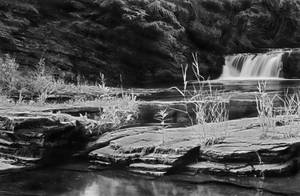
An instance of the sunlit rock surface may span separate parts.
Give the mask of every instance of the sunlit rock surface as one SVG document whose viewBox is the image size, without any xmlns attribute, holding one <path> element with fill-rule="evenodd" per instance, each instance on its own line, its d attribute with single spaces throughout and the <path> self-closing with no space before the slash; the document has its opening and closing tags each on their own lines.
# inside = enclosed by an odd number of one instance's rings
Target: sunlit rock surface
<svg viewBox="0 0 300 196">
<path fill-rule="evenodd" d="M 173 82 L 180 79 L 181 65 L 191 61 L 191 53 L 198 50 L 201 71 L 204 76 L 218 77 L 221 73 L 224 62 L 223 55 L 228 53 L 239 52 L 260 51 L 266 48 L 272 48 L 299 47 L 300 38 L 299 23 L 299 0 L 285 0 L 281 1 L 265 0 L 226 0 L 222 1 L 212 0 L 192 0 L 188 1 L 170 0 L 142 0 L 138 1 L 120 0 L 57 0 L 49 1 L 27 0 L 22 1 L 14 0 L 1 0 L 0 6 L 1 15 L 0 20 L 0 52 L 4 54 L 8 53 L 15 57 L 25 70 L 34 70 L 34 66 L 42 56 L 46 59 L 47 65 L 59 75 L 69 80 L 76 80 L 76 75 L 83 74 L 86 78 L 96 80 L 99 76 L 100 71 L 106 75 L 110 83 L 120 84 L 120 73 L 125 84 L 138 85 L 159 82 Z"/>
<path fill-rule="evenodd" d="M 165 129 L 157 127 L 143 127 L 124 129 L 105 134 L 94 143 L 90 145 L 90 156 L 93 167 L 97 168 L 97 165 L 108 165 L 121 167 L 128 166 L 131 171 L 145 174 L 162 175 L 166 173 L 177 173 L 181 171 L 187 174 L 209 173 L 218 174 L 264 176 L 276 176 L 289 175 L 297 171 L 299 155 L 298 154 L 300 138 L 299 132 L 296 125 L 276 127 L 263 132 L 256 118 L 248 119 L 236 120 L 215 124 L 208 124 L 203 127 L 199 126 L 180 128 Z"/>
</svg>

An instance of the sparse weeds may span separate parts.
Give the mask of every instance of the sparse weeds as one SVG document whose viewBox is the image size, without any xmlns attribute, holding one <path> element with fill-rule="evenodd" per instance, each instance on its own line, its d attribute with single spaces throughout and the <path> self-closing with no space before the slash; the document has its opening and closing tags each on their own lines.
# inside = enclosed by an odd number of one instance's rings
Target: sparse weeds
<svg viewBox="0 0 300 196">
<path fill-rule="evenodd" d="M 164 108 L 166 109 L 162 109 L 159 111 L 158 112 L 155 116 L 155 119 L 159 121 L 160 121 L 160 125 L 164 128 L 166 126 L 166 122 L 168 115 L 168 108 Z"/>
<path fill-rule="evenodd" d="M 2 93 L 7 94 L 5 95 L 10 95 L 14 92 L 18 92 L 21 94 L 24 87 L 24 83 L 26 83 L 18 70 L 19 66 L 16 62 L 15 59 L 12 58 L 8 55 L 7 54 L 4 58 L 0 58 L 0 86 Z"/>
<path fill-rule="evenodd" d="M 50 70 L 46 66 L 45 59 L 42 57 L 36 66 L 36 71 L 27 74 L 26 76 L 18 70 L 19 66 L 14 59 L 7 56 L 0 58 L 0 104 L 4 107 L 14 107 L 26 110 L 34 110 L 41 106 L 45 106 L 47 99 L 51 96 L 56 96 L 60 94 L 70 96 L 74 96 L 74 99 L 61 103 L 62 105 L 58 103 L 47 103 L 46 107 L 60 107 L 66 105 L 79 105 L 83 106 L 89 104 L 93 106 L 99 106 L 102 110 L 102 111 L 98 119 L 102 123 L 112 123 L 114 129 L 131 123 L 138 117 L 138 103 L 135 96 L 131 94 L 122 93 L 121 97 L 114 95 L 111 96 L 107 93 L 111 90 L 106 85 L 105 77 L 104 74 L 100 73 L 99 78 L 99 83 L 95 83 L 95 85 L 89 85 L 78 78 L 78 84 L 66 84 L 64 80 L 55 78 Z M 26 95 L 26 100 L 24 100 L 24 93 L 28 93 Z"/>
<path fill-rule="evenodd" d="M 258 88 L 257 86 L 258 92 L 258 93 L 256 97 L 256 106 L 258 114 L 259 123 L 262 128 L 263 132 L 262 137 L 265 137 L 270 128 L 275 128 L 275 124 L 276 124 L 275 118 L 274 101 L 277 96 L 276 95 L 272 97 L 269 96 L 266 91 L 267 84 L 264 80 L 264 82 L 260 81 L 259 83 L 258 81 Z"/>
<path fill-rule="evenodd" d="M 16 61 L 8 56 L 8 55 L 3 58 L 4 59 L 0 58 L 0 84 L 2 88 L 2 90 L 8 90 L 8 91 L 14 88 L 16 85 L 19 75 L 18 69 L 19 67 L 19 65 L 15 62 Z"/>
<path fill-rule="evenodd" d="M 100 82 L 99 87 L 104 88 L 105 90 L 106 86 L 106 82 L 105 75 L 104 74 L 100 72 L 99 74 L 99 78 Z"/>
<path fill-rule="evenodd" d="M 65 83 L 61 80 L 56 80 L 51 74 L 47 73 L 45 63 L 45 59 L 41 58 L 37 65 L 36 70 L 38 70 L 34 73 L 32 78 L 29 84 L 31 92 L 39 96 L 38 97 L 37 102 L 41 104 L 44 104 L 49 96 L 55 93 L 60 89 L 64 87 Z"/>
<path fill-rule="evenodd" d="M 109 90 L 106 86 L 104 74 L 100 73 L 100 85 L 85 85 L 81 84 L 76 85 L 72 84 L 66 84 L 63 79 L 58 79 L 54 77 L 52 72 L 46 66 L 45 59 L 42 57 L 35 67 L 36 68 L 34 72 L 30 72 L 26 74 L 19 71 L 19 66 L 14 59 L 7 55 L 6 57 L 0 58 L 0 87 L 1 93 L 10 97 L 14 97 L 15 100 L 17 96 L 17 103 L 21 103 L 24 99 L 24 95 L 26 94 L 27 98 L 33 99 L 40 104 L 44 104 L 48 98 L 52 95 L 63 94 L 67 95 L 78 94 L 106 94 Z"/>
<path fill-rule="evenodd" d="M 163 133 L 162 142 L 164 145 L 165 141 L 165 128 L 167 127 L 166 124 L 167 119 L 168 115 L 168 108 L 164 108 L 166 109 L 162 109 L 156 114 L 155 119 L 159 121 L 160 121 L 161 128 L 163 129 Z"/>
<path fill-rule="evenodd" d="M 99 100 L 100 107 L 101 107 L 103 111 L 102 111 L 98 120 L 102 122 L 112 123 L 114 126 L 119 127 L 130 124 L 132 122 L 136 119 L 138 118 L 138 103 L 135 96 L 132 94 L 123 94 L 122 97 L 106 97 Z"/>
<path fill-rule="evenodd" d="M 259 81 L 257 87 L 258 91 L 256 97 L 256 104 L 258 115 L 259 124 L 262 129 L 262 133 L 261 137 L 262 139 L 269 138 L 289 138 L 294 137 L 299 134 L 294 133 L 295 127 L 295 123 L 297 126 L 299 119 L 300 113 L 300 98 L 298 93 L 293 93 L 291 94 L 287 91 L 283 98 L 278 95 L 274 95 L 272 96 L 268 94 L 266 90 L 267 86 L 266 81 Z M 276 130 L 276 126 L 285 126 L 285 132 L 283 133 Z M 280 107 L 274 103 L 279 102 Z"/>
<path fill-rule="evenodd" d="M 192 125 L 195 124 L 201 125 L 202 129 L 202 135 L 200 140 L 207 137 L 206 130 L 206 123 L 217 123 L 222 122 L 228 120 L 228 111 L 227 107 L 229 98 L 223 96 L 225 95 L 217 90 L 213 89 L 211 84 L 209 80 L 205 80 L 203 76 L 201 75 L 200 70 L 199 60 L 197 54 L 192 54 L 193 60 L 191 67 L 194 77 L 196 81 L 189 82 L 187 78 L 187 75 L 189 67 L 188 65 L 182 66 L 183 88 L 182 90 L 177 87 L 171 87 L 177 90 L 183 97 L 185 109 L 184 113 L 188 115 Z M 189 114 L 187 106 L 187 103 L 191 103 L 194 105 L 193 114 Z M 191 85 L 192 89 L 188 89 L 189 85 Z"/>
<path fill-rule="evenodd" d="M 212 88 L 212 86 L 209 80 L 204 80 L 204 77 L 200 73 L 200 67 L 198 63 L 198 59 L 197 54 L 193 54 L 193 58 L 194 62 L 192 64 L 191 68 L 195 78 L 196 78 L 196 81 L 190 82 L 187 79 L 188 65 L 182 66 L 183 88 L 182 90 L 177 87 L 172 87 L 172 89 L 176 89 L 182 96 L 184 101 L 185 111 L 182 111 L 187 114 L 192 124 L 202 124 L 208 122 L 222 122 L 228 120 L 228 114 L 227 105 L 229 98 L 224 96 L 224 94 L 217 90 Z M 193 113 L 194 111 L 195 120 L 188 112 L 187 103 L 192 103 L 194 106 Z M 192 89 L 188 89 L 189 83 L 192 87 Z"/>
</svg>

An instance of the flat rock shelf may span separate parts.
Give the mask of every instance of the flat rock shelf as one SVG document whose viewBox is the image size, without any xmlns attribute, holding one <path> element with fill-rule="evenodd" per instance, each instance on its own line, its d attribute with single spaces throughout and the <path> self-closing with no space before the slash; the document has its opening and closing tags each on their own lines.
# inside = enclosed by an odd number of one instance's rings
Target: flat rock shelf
<svg viewBox="0 0 300 196">
<path fill-rule="evenodd" d="M 95 142 L 88 147 L 89 155 L 93 168 L 97 168 L 97 165 L 107 165 L 128 167 L 131 171 L 143 174 L 163 175 L 165 174 L 184 173 L 189 175 L 193 175 L 203 173 L 216 174 L 258 176 L 283 176 L 293 174 L 298 169 L 299 157 L 300 140 L 297 122 L 291 125 L 280 126 L 263 131 L 259 125 L 257 118 L 247 118 L 249 119 L 233 120 L 221 123 L 212 123 L 201 126 L 199 125 L 183 128 L 142 127 L 127 128 L 104 134 Z"/>
<path fill-rule="evenodd" d="M 40 112 L 10 112 L 0 113 L 0 172 L 18 171 L 22 169 L 29 169 L 54 163 L 58 164 L 66 159 L 82 158 L 89 163 L 91 169 L 102 169 L 106 167 L 117 167 L 141 174 L 159 176 L 173 174 L 195 175 L 208 174 L 244 176 L 285 176 L 294 174 L 298 169 L 299 164 L 300 138 L 299 123 L 297 119 L 291 124 L 285 125 L 279 120 L 276 127 L 261 127 L 258 118 L 247 118 L 217 123 L 211 123 L 186 127 L 170 128 L 166 126 L 161 126 L 157 123 L 152 126 L 133 126 L 128 128 L 114 129 L 108 124 L 101 124 L 95 120 L 62 113 L 54 113 L 46 111 Z"/>
</svg>

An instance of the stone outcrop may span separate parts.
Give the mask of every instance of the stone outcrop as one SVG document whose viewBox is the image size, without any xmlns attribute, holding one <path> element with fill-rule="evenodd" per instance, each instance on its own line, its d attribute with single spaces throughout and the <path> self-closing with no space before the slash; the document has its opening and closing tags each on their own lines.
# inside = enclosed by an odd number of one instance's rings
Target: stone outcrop
<svg viewBox="0 0 300 196">
<path fill-rule="evenodd" d="M 204 174 L 219 174 L 255 176 L 277 176 L 290 175 L 298 171 L 299 163 L 300 134 L 297 121 L 290 125 L 285 125 L 280 121 L 275 128 L 270 127 L 263 130 L 257 118 L 232 120 L 221 123 L 209 123 L 188 127 L 169 128 L 161 126 L 134 126 L 113 131 L 112 124 L 104 124 L 86 117 L 76 117 L 79 108 L 70 108 L 70 110 L 60 110 L 64 112 L 71 112 L 74 116 L 58 112 L 53 114 L 46 110 L 27 113 L 21 112 L 0 112 L 0 172 L 18 171 L 20 169 L 27 169 L 47 164 L 58 163 L 77 157 L 88 157 L 92 168 L 97 169 L 109 166 L 110 167 L 128 168 L 132 172 L 149 175 L 182 174 L 187 175 Z"/>
<path fill-rule="evenodd" d="M 164 129 L 160 127 L 146 127 L 123 129 L 105 134 L 89 147 L 87 151 L 91 151 L 89 155 L 95 169 L 99 165 L 106 165 L 122 167 L 128 167 L 131 171 L 146 174 L 162 175 L 167 173 L 180 172 L 192 175 L 202 173 L 256 176 L 279 176 L 292 174 L 298 170 L 299 148 L 299 141 L 300 135 L 296 125 L 282 126 L 263 132 L 255 117 L 250 119 L 234 120 L 223 123 L 213 124 L 207 124 L 204 126 L 195 126 L 184 128 L 180 128 Z"/>
<path fill-rule="evenodd" d="M 99 72 L 103 72 L 107 77 L 109 83 L 119 84 L 121 73 L 123 84 L 136 85 L 159 82 L 173 82 L 181 78 L 181 65 L 192 62 L 191 52 L 197 52 L 202 74 L 207 77 L 215 78 L 221 74 L 224 62 L 223 55 L 228 53 L 239 52 L 260 51 L 265 48 L 299 47 L 300 38 L 299 23 L 299 0 L 226 0 L 222 1 L 212 0 L 191 0 L 187 1 L 173 0 L 143 0 L 139 1 L 119 0 L 56 0 L 50 1 L 26 0 L 22 1 L 12 0 L 1 0 L 0 5 L 0 52 L 4 54 L 8 53 L 15 57 L 25 70 L 35 70 L 34 66 L 42 56 L 46 59 L 46 63 L 56 74 L 69 80 L 76 80 L 76 75 L 83 75 L 88 79 L 95 81 L 99 76 Z"/>
<path fill-rule="evenodd" d="M 96 130 L 100 130 L 98 124 L 94 121 L 71 116 L 66 114 L 38 113 L 21 113 L 6 114 L 0 114 L 0 156 L 1 162 L 0 167 L 0 171 L 6 172 L 12 170 L 30 168 L 42 165 L 54 163 L 63 162 L 66 158 L 71 157 L 72 153 L 83 147 L 89 138 L 89 135 Z"/>
</svg>

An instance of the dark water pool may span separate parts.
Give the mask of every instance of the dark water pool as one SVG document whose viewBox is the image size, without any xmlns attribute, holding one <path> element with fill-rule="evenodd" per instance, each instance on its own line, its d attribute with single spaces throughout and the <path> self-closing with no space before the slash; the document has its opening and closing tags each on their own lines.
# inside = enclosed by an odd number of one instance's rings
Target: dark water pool
<svg viewBox="0 0 300 196">
<path fill-rule="evenodd" d="M 251 196 L 255 195 L 259 196 L 283 195 L 267 191 L 263 191 L 254 187 L 249 188 L 250 183 L 245 180 L 243 187 L 236 186 L 228 183 L 213 182 L 213 178 L 203 176 L 199 178 L 190 177 L 186 178 L 182 176 L 171 176 L 160 178 L 153 178 L 136 175 L 124 171 L 116 170 L 90 171 L 83 169 L 84 165 L 71 166 L 50 168 L 3 175 L 0 176 L 0 195 L 47 195 L 70 196 L 157 196 L 161 195 L 172 196 L 180 196 L 184 195 L 199 196 Z"/>
</svg>

